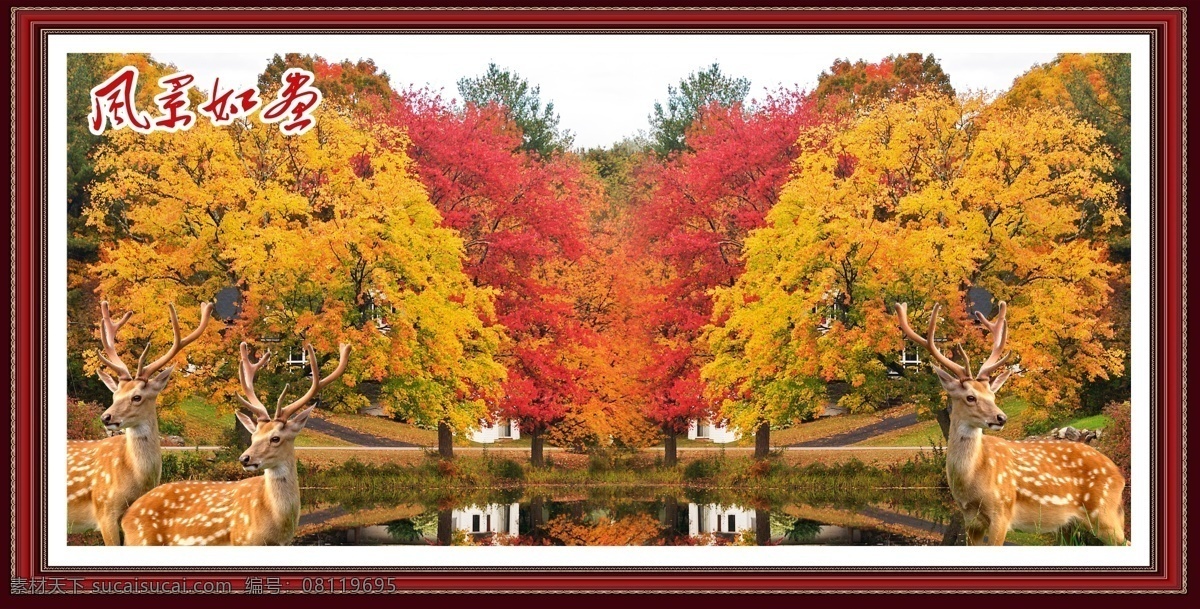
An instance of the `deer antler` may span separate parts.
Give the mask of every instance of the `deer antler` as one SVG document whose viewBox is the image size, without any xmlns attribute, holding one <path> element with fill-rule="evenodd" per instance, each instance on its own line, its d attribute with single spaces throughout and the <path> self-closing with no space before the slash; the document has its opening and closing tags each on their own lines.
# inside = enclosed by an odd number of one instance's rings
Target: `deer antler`
<svg viewBox="0 0 1200 609">
<path fill-rule="evenodd" d="M 344 343 L 339 346 L 339 362 L 334 371 L 324 378 L 320 378 L 320 370 L 315 351 L 311 345 L 306 343 L 304 348 L 308 355 L 312 376 L 312 383 L 308 391 L 298 399 L 285 407 L 277 407 L 275 419 L 279 421 L 286 421 L 315 397 L 318 391 L 328 385 L 343 374 L 347 365 L 350 346 Z"/>
<path fill-rule="evenodd" d="M 245 396 L 238 396 L 239 400 L 245 405 L 260 422 L 269 422 L 271 418 L 270 413 L 257 396 L 254 387 L 254 381 L 257 372 L 266 362 L 270 355 L 270 350 L 264 352 L 263 356 L 255 362 L 249 354 L 249 348 L 246 342 L 241 342 L 240 347 L 240 363 L 238 371 L 238 376 Z"/>
<path fill-rule="evenodd" d="M 126 381 L 134 379 L 127 367 L 120 358 L 116 349 L 116 333 L 133 315 L 133 311 L 127 311 L 117 323 L 112 320 L 108 302 L 101 301 L 101 339 L 104 355 L 99 355 L 99 359 L 116 373 L 119 380 Z"/>
<path fill-rule="evenodd" d="M 200 305 L 200 318 L 198 327 L 187 336 L 182 338 L 176 311 L 173 303 L 169 304 L 170 316 L 173 332 L 173 344 L 170 350 L 165 354 L 151 363 L 143 371 L 140 358 L 139 360 L 137 378 L 147 379 L 163 367 L 184 348 L 196 340 L 202 333 L 209 322 L 213 304 L 206 302 Z M 144 352 L 142 357 L 146 356 Z"/>
<path fill-rule="evenodd" d="M 981 365 L 975 378 L 979 380 L 989 380 L 991 373 L 1001 365 L 1009 355 L 1003 351 L 1007 338 L 1006 303 L 1002 301 L 999 305 L 999 311 L 995 319 L 988 321 L 981 312 L 976 311 L 975 315 L 978 319 L 993 335 L 993 343 L 991 353 L 985 362 Z"/>
<path fill-rule="evenodd" d="M 968 371 L 941 353 L 936 346 L 935 334 L 940 305 L 935 303 L 932 309 L 927 333 L 927 337 L 922 337 L 910 327 L 907 316 L 907 303 L 896 303 L 900 327 L 906 336 L 915 343 L 925 348 L 943 368 L 961 380 L 969 380 L 971 377 Z"/>
</svg>

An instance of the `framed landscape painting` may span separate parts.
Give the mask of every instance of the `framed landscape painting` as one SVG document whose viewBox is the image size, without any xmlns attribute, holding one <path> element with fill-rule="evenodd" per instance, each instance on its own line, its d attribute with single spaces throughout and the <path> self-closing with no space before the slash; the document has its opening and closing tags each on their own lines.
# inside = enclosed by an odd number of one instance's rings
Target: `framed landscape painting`
<svg viewBox="0 0 1200 609">
<path fill-rule="evenodd" d="M 770 592 L 1186 592 L 1186 340 L 1184 11 L 1180 9 L 312 9 L 13 9 L 11 260 L 11 594 L 59 593 Z"/>
</svg>

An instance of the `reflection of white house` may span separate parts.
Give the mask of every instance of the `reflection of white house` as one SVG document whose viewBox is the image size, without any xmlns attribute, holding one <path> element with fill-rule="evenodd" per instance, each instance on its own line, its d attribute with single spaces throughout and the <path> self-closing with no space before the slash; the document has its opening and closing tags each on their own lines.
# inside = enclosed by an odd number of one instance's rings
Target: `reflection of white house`
<svg viewBox="0 0 1200 609">
<path fill-rule="evenodd" d="M 715 504 L 697 504 L 693 503 L 688 505 L 689 515 L 689 536 L 695 536 L 705 534 L 734 534 L 742 531 L 755 529 L 756 510 L 743 508 L 739 506 L 722 506 Z"/>
<path fill-rule="evenodd" d="M 499 440 L 515 440 L 520 438 L 520 431 L 516 420 L 508 419 L 502 419 L 497 422 L 488 422 L 484 424 L 478 429 L 471 432 L 470 440 L 477 443 L 493 443 Z"/>
<path fill-rule="evenodd" d="M 452 510 L 452 528 L 471 534 L 486 534 L 493 533 L 515 535 L 518 531 L 518 503 L 510 504 L 490 504 L 483 506 L 474 505 L 461 509 Z"/>
<path fill-rule="evenodd" d="M 708 440 L 714 443 L 729 443 L 740 439 L 741 435 L 740 431 L 735 428 L 729 427 L 722 423 L 718 424 L 714 424 L 711 420 L 694 420 L 690 423 L 687 436 L 689 440 Z"/>
</svg>

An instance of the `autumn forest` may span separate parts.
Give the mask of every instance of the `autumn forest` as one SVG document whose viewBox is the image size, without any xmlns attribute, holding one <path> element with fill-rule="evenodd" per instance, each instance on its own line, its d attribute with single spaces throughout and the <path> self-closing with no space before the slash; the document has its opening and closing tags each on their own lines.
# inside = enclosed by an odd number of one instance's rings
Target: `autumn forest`
<svg viewBox="0 0 1200 609">
<path fill-rule="evenodd" d="M 160 348 L 172 342 L 165 304 L 176 303 L 182 326 L 195 327 L 200 302 L 218 302 L 217 321 L 186 353 L 187 374 L 177 374 L 158 402 L 166 418 L 194 394 L 230 414 L 238 404 L 238 343 L 299 357 L 301 341 L 311 342 L 325 370 L 335 367 L 339 342 L 355 349 L 342 380 L 323 391 L 319 410 L 333 415 L 378 405 L 386 419 L 437 432 L 438 451 L 449 458 L 468 432 L 491 420 L 516 420 L 535 466 L 543 464 L 545 445 L 577 452 L 663 447 L 665 464 L 674 464 L 677 443 L 698 420 L 740 430 L 762 458 L 774 447 L 770 434 L 810 424 L 832 407 L 851 414 L 903 407 L 930 421 L 944 409 L 945 394 L 927 367 L 903 365 L 906 341 L 895 322 L 894 302 L 907 302 L 917 326 L 935 302 L 945 306 L 940 329 L 975 363 L 989 355 L 988 337 L 971 316 L 1008 302 L 1010 362 L 1020 366 L 1004 390 L 1027 404 L 1029 421 L 1055 422 L 1129 401 L 1130 67 L 1127 55 L 1067 54 L 1031 68 L 1003 92 L 956 91 L 935 56 L 914 54 L 833 63 L 810 91 L 784 88 L 751 94 L 751 83 L 713 63 L 663 85 L 662 101 L 647 110 L 650 129 L 604 148 L 577 148 L 550 101 L 513 68 L 491 65 L 458 81 L 458 97 L 402 85 L 369 60 L 335 62 L 309 55 L 276 56 L 262 71 L 258 86 L 270 98 L 288 67 L 310 70 L 323 97 L 313 129 L 297 137 L 246 119 L 221 127 L 203 119 L 186 131 L 143 134 L 121 128 L 96 137 L 86 128 L 90 89 L 125 65 L 136 65 L 143 78 L 137 101 L 152 109 L 157 79 L 176 70 L 145 55 L 79 54 L 68 64 L 68 390 L 76 401 L 108 404 L 111 394 L 97 379 L 100 299 L 133 314 L 120 345 L 135 358 L 147 340 Z M 281 356 L 261 384 L 272 397 L 304 372 Z"/>
</svg>

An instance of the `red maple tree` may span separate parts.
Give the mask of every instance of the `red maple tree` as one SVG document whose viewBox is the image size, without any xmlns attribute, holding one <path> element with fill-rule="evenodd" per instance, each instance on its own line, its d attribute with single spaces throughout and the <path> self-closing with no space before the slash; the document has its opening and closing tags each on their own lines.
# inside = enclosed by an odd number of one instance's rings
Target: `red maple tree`
<svg viewBox="0 0 1200 609">
<path fill-rule="evenodd" d="M 581 401 L 580 370 L 566 357 L 572 345 L 589 340 L 589 333 L 576 317 L 572 299 L 549 273 L 547 264 L 556 260 L 577 260 L 586 250 L 584 221 L 589 198 L 596 190 L 576 157 L 565 154 L 542 157 L 520 151 L 521 132 L 500 106 L 458 106 L 425 89 L 401 92 L 386 119 L 390 124 L 404 128 L 410 141 L 409 152 L 416 163 L 415 171 L 427 189 L 431 200 L 443 215 L 446 226 L 459 230 L 466 244 L 465 270 L 476 283 L 497 289 L 495 308 L 498 321 L 506 327 L 511 341 L 504 353 L 508 376 L 497 414 L 517 420 L 522 432 L 531 436 L 533 443 L 532 461 L 539 465 L 544 431 L 564 417 L 571 404 Z"/>
<path fill-rule="evenodd" d="M 638 197 L 636 219 L 638 245 L 649 255 L 663 262 L 668 270 L 641 314 L 647 336 L 655 345 L 654 363 L 644 372 L 653 388 L 646 416 L 661 428 L 666 438 L 668 463 L 674 459 L 674 436 L 687 432 L 690 421 L 714 415 L 699 374 L 703 352 L 696 342 L 712 314 L 711 288 L 732 285 L 743 269 L 741 247 L 748 232 L 763 225 L 765 214 L 776 201 L 799 149 L 796 143 L 801 133 L 821 120 L 811 96 L 801 92 L 784 90 L 754 107 L 712 105 L 705 108 L 687 136 L 693 152 L 675 155 L 662 164 L 649 159 L 638 171 L 643 187 Z"/>
</svg>

